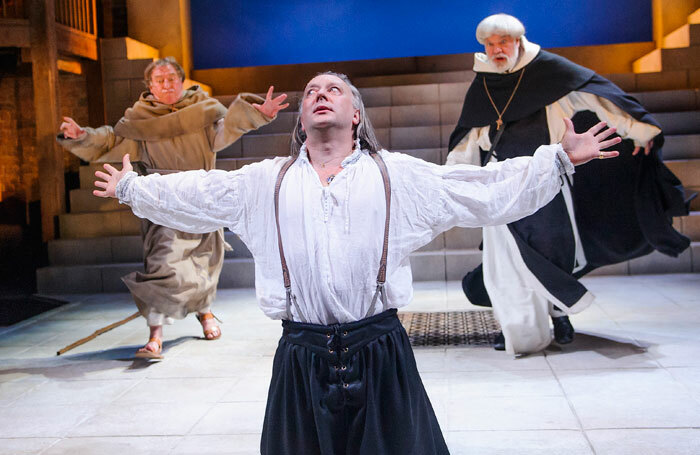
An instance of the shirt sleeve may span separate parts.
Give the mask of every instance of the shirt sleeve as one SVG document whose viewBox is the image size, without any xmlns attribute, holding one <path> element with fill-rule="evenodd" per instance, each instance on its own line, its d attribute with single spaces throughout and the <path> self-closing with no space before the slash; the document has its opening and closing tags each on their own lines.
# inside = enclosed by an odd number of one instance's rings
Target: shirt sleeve
<svg viewBox="0 0 700 455">
<path fill-rule="evenodd" d="M 600 120 L 605 121 L 608 125 L 617 129 L 617 133 L 623 138 L 632 140 L 636 146 L 645 147 L 647 143 L 661 132 L 659 128 L 653 125 L 638 121 L 607 99 L 598 96 L 590 93 L 574 91 L 547 107 L 547 116 L 551 142 L 555 143 L 560 141 L 564 134 L 565 130 L 563 118 L 570 118 L 578 112 L 588 110 L 594 112 Z"/>
<path fill-rule="evenodd" d="M 424 227 L 431 230 L 432 237 L 455 226 L 472 227 L 506 224 L 532 214 L 553 199 L 560 190 L 562 175 L 573 174 L 574 168 L 560 144 L 540 146 L 532 157 L 519 157 L 499 162 L 493 162 L 484 167 L 469 165 L 439 166 L 409 157 L 403 158 L 407 164 L 394 179 L 398 180 L 399 189 L 395 192 L 399 198 L 407 198 L 411 201 L 398 201 L 404 208 L 416 212 L 402 217 L 406 218 L 413 217 L 411 227 L 420 231 Z"/>
<path fill-rule="evenodd" d="M 249 223 L 248 218 L 251 197 L 260 190 L 254 191 L 255 181 L 259 185 L 269 177 L 269 171 L 279 159 L 252 164 L 235 171 L 211 170 L 211 171 L 197 170 L 165 175 L 154 174 L 140 177 L 133 172 L 128 173 L 117 185 L 116 192 L 120 203 L 128 204 L 136 216 L 148 219 L 157 224 L 190 233 L 205 233 L 214 231 L 222 227 L 227 227 L 241 236 L 247 235 Z"/>
</svg>

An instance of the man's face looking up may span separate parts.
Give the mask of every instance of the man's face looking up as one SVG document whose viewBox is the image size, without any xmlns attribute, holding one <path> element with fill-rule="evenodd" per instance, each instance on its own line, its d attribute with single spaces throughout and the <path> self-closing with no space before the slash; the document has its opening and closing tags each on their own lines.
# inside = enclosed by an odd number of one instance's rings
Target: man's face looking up
<svg viewBox="0 0 700 455">
<path fill-rule="evenodd" d="M 360 122 L 359 111 L 353 105 L 353 97 L 350 87 L 337 76 L 324 74 L 315 77 L 308 83 L 304 91 L 302 103 L 301 123 L 304 130 L 308 135 L 310 131 L 316 129 L 320 130 L 335 127 L 351 130 Z"/>
<path fill-rule="evenodd" d="M 502 70 L 509 69 L 513 66 L 518 57 L 518 55 L 520 40 L 507 35 L 503 35 L 493 34 L 485 40 L 485 51 L 489 59 L 497 68 Z"/>
<path fill-rule="evenodd" d="M 152 71 L 149 86 L 150 91 L 159 102 L 166 104 L 174 104 L 181 99 L 183 91 L 183 82 L 174 67 L 169 65 L 158 66 Z"/>
</svg>

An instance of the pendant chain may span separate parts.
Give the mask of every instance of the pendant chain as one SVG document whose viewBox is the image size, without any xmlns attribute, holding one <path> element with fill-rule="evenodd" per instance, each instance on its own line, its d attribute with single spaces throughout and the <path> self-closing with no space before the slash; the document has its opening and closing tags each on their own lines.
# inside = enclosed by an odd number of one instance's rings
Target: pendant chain
<svg viewBox="0 0 700 455">
<path fill-rule="evenodd" d="M 512 101 L 514 96 L 518 89 L 524 74 L 526 68 L 523 68 L 517 82 L 515 87 L 502 111 L 499 112 L 491 95 L 488 89 L 486 81 L 486 77 L 483 78 L 483 83 L 486 93 L 491 104 L 498 116 L 496 123 L 497 127 L 497 130 L 499 130 L 503 124 L 502 116 L 503 116 Z"/>
</svg>

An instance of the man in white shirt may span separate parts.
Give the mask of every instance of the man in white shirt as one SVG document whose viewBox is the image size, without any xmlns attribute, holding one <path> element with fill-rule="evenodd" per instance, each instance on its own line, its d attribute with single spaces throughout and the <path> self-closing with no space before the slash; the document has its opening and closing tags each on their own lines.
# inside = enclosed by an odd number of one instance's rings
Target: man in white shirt
<svg viewBox="0 0 700 455">
<path fill-rule="evenodd" d="M 450 138 L 447 164 L 467 163 L 480 165 L 486 162 L 531 155 L 539 145 L 559 143 L 565 133 L 563 118 L 571 118 L 579 132 L 602 120 L 614 127 L 625 140 L 621 146 L 621 158 L 609 164 L 594 163 L 561 182 L 561 191 L 551 202 L 532 215 L 508 224 L 486 227 L 483 232 L 483 265 L 464 276 L 463 287 L 470 301 L 478 305 L 492 306 L 503 331 L 497 338 L 494 348 L 516 354 L 536 352 L 547 347 L 551 341 L 549 318 L 553 320 L 555 340 L 562 345 L 573 342 L 574 330 L 567 315 L 583 311 L 594 298 L 577 279 L 595 268 L 631 259 L 656 250 L 675 257 L 689 246 L 689 240 L 673 229 L 671 217 L 686 214 L 681 184 L 664 165 L 661 158 L 662 134 L 659 126 L 637 101 L 594 72 L 544 50 L 526 39 L 524 25 L 512 15 L 498 14 L 485 18 L 476 29 L 477 40 L 484 45 L 485 53 L 475 53 L 474 70 L 477 74 L 467 93 L 460 119 Z"/>
<path fill-rule="evenodd" d="M 106 164 L 107 173 L 98 172 L 96 196 L 115 197 L 130 205 L 136 214 L 190 233 L 226 226 L 239 235 L 253 253 L 256 269 L 256 292 L 261 309 L 272 319 L 283 319 L 283 333 L 275 357 L 261 444 L 261 454 L 448 454 L 447 447 L 421 381 L 407 336 L 396 316 L 396 309 L 409 304 L 412 294 L 409 254 L 452 226 L 478 226 L 508 222 L 534 212 L 559 192 L 559 176 L 573 173 L 573 164 L 617 156 L 618 152 L 600 151 L 619 142 L 602 123 L 581 135 L 574 134 L 571 123 L 561 144 L 541 147 L 532 158 L 521 158 L 480 168 L 473 166 L 439 166 L 402 154 L 381 150 L 358 91 L 343 74 L 325 73 L 315 77 L 306 85 L 292 142 L 292 158 L 277 158 L 253 164 L 236 171 L 194 171 L 173 175 L 136 177 L 126 155 L 121 172 Z"/>
</svg>

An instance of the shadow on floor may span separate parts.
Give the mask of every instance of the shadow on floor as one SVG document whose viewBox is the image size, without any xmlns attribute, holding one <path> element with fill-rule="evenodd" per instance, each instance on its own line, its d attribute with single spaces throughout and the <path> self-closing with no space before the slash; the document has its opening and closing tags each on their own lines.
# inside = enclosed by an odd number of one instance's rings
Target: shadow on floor
<svg viewBox="0 0 700 455">
<path fill-rule="evenodd" d="M 559 345 L 554 342 L 547 347 L 546 352 L 549 355 L 565 354 L 572 352 L 576 352 L 593 351 L 612 360 L 616 360 L 630 356 L 634 356 L 646 353 L 654 345 L 650 343 L 641 343 L 636 340 L 616 337 L 608 335 L 589 332 L 576 332 L 574 340 L 571 344 L 565 345 Z"/>
<path fill-rule="evenodd" d="M 127 373 L 145 369 L 157 362 L 144 359 L 137 359 L 132 356 L 140 346 L 123 346 L 104 350 L 88 352 L 73 355 L 67 354 L 60 356 L 44 358 L 26 358 L 7 361 L 12 364 L 0 369 L 0 378 L 5 375 L 22 374 L 57 379 L 74 379 L 83 378 L 93 373 L 110 370 L 123 369 L 123 373 Z M 197 340 L 197 337 L 185 336 L 163 342 L 163 354 L 172 348 L 191 340 Z"/>
</svg>

